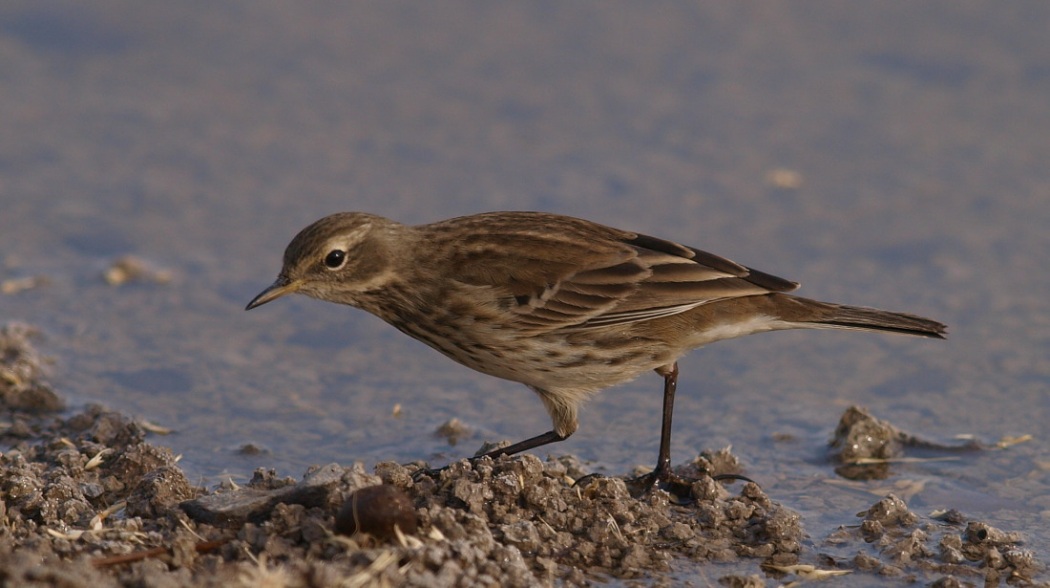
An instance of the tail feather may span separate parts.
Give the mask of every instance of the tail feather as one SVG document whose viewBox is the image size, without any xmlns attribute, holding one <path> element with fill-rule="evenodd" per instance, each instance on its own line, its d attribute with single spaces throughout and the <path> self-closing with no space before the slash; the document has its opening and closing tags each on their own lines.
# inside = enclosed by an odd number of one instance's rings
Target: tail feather
<svg viewBox="0 0 1050 588">
<path fill-rule="evenodd" d="M 835 328 L 890 332 L 895 333 L 941 339 L 946 338 L 947 326 L 937 321 L 912 314 L 887 311 L 873 308 L 827 303 L 789 295 L 775 294 L 780 319 L 811 328 Z"/>
<path fill-rule="evenodd" d="M 912 314 L 886 311 L 872 308 L 841 305 L 833 305 L 832 315 L 820 319 L 814 322 L 833 328 L 855 329 L 881 331 L 933 338 L 944 339 L 946 335 L 947 326 L 939 322 Z"/>
</svg>

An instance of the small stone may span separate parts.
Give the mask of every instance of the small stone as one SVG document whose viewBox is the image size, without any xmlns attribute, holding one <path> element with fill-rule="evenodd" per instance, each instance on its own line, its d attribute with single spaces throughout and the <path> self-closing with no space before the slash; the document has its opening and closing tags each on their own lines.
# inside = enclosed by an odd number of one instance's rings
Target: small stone
<svg viewBox="0 0 1050 588">
<path fill-rule="evenodd" d="M 412 503 L 406 494 L 394 486 L 383 484 L 359 489 L 352 493 L 341 508 L 335 519 L 335 529 L 337 533 L 350 536 L 360 533 L 367 533 L 381 540 L 389 540 L 397 536 L 393 528 L 398 527 L 404 534 L 413 534 L 417 531 L 418 521 L 416 511 Z"/>
</svg>

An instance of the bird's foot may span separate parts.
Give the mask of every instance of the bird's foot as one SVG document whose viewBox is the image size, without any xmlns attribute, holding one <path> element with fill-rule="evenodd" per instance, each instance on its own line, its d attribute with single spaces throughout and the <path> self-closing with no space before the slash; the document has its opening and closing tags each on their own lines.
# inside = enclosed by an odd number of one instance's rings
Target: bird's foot
<svg viewBox="0 0 1050 588">
<path fill-rule="evenodd" d="M 675 502 L 682 504 L 690 503 L 696 501 L 691 489 L 694 480 L 676 475 L 668 468 L 664 469 L 660 468 L 648 473 L 626 480 L 628 489 L 632 496 L 639 498 L 647 496 L 655 489 L 664 490 L 674 498 Z"/>
<path fill-rule="evenodd" d="M 441 472 L 448 470 L 448 465 L 438 468 L 422 467 L 412 472 L 411 477 L 414 483 L 419 483 L 423 478 L 428 477 L 438 482 Z"/>
<path fill-rule="evenodd" d="M 700 498 L 694 490 L 694 484 L 700 480 L 693 478 L 688 478 L 674 473 L 669 466 L 665 468 L 658 468 L 649 473 L 626 480 L 628 489 L 635 498 L 645 497 L 655 489 L 663 490 L 672 496 L 675 502 L 679 504 L 690 504 L 695 502 Z M 738 480 L 748 482 L 754 482 L 750 478 L 735 474 L 720 474 L 710 478 L 715 481 Z"/>
<path fill-rule="evenodd" d="M 696 501 L 691 492 L 692 485 L 695 480 L 679 476 L 670 471 L 659 471 L 655 470 L 646 474 L 632 478 L 626 478 L 625 482 L 628 491 L 632 497 L 639 499 L 649 495 L 653 490 L 658 488 L 667 492 L 680 504 L 684 504 Z M 585 487 L 592 481 L 606 478 L 604 474 L 593 473 L 581 477 L 574 482 L 573 487 Z"/>
<path fill-rule="evenodd" d="M 415 464 L 423 464 L 419 468 L 412 473 L 411 476 L 414 482 L 418 482 L 424 477 L 428 477 L 438 482 L 441 474 L 449 469 L 458 462 L 453 462 L 440 468 L 431 468 L 424 462 L 415 462 Z M 472 467 L 476 467 L 479 461 L 485 458 L 496 459 L 496 457 L 492 457 L 492 453 L 483 453 L 468 458 L 464 458 Z M 503 456 L 502 452 L 499 456 Z"/>
</svg>

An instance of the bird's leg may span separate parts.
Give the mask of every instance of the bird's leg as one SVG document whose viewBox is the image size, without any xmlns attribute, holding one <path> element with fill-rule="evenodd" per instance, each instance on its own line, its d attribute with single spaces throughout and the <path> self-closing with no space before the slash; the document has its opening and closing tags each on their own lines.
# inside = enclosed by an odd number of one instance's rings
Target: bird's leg
<svg viewBox="0 0 1050 588">
<path fill-rule="evenodd" d="M 553 430 L 524 440 L 505 447 L 501 447 L 473 457 L 468 459 L 473 463 L 484 457 L 495 459 L 504 455 L 510 456 L 545 445 L 566 439 L 568 435 L 560 435 Z M 420 475 L 427 475 L 434 478 L 438 473 L 447 468 L 447 466 L 435 469 L 426 468 L 419 470 L 413 474 L 413 478 L 417 480 Z"/>
<path fill-rule="evenodd" d="M 578 425 L 577 416 L 578 401 L 570 395 L 552 393 L 546 390 L 532 386 L 527 386 L 537 394 L 542 401 L 550 416 L 554 427 L 551 431 L 514 443 L 508 446 L 497 448 L 468 459 L 473 465 L 481 458 L 497 459 L 501 456 L 510 456 L 546 445 L 564 440 L 571 436 L 576 430 Z M 413 475 L 414 479 L 424 474 L 434 477 L 445 468 L 438 469 L 423 469 Z"/>
<path fill-rule="evenodd" d="M 672 426 L 673 409 L 679 371 L 676 361 L 664 375 L 664 386 L 661 433 L 657 464 L 654 472 L 657 476 L 657 481 L 666 482 L 672 475 L 670 459 L 671 430 Z"/>
<path fill-rule="evenodd" d="M 653 471 L 647 474 L 628 480 L 628 487 L 634 496 L 641 497 L 657 486 L 684 500 L 691 500 L 691 487 L 693 480 L 678 476 L 671 470 L 670 449 L 673 408 L 679 370 L 676 362 L 671 367 L 656 370 L 664 376 L 664 391 L 661 436 L 657 464 Z M 754 482 L 745 476 L 734 474 L 713 475 L 713 480 L 740 480 L 750 482 Z"/>
<path fill-rule="evenodd" d="M 675 495 L 688 496 L 691 482 L 675 475 L 671 469 L 670 450 L 674 397 L 676 392 L 679 369 L 676 361 L 668 368 L 662 368 L 657 370 L 664 378 L 664 389 L 661 434 L 657 463 L 653 471 L 628 481 L 629 488 L 636 497 L 646 494 L 657 484 Z"/>
<path fill-rule="evenodd" d="M 505 447 L 495 449 L 474 458 L 487 457 L 495 459 L 503 455 L 509 456 L 536 448 L 545 445 L 565 440 L 568 436 L 561 436 L 553 430 L 524 440 Z"/>
</svg>

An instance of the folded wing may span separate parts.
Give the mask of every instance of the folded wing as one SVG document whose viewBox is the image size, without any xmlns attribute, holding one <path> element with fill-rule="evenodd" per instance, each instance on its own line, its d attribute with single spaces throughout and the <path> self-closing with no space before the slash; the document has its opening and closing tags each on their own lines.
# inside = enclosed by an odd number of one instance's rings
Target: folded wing
<svg viewBox="0 0 1050 588">
<path fill-rule="evenodd" d="M 798 284 L 735 263 L 719 256 L 661 239 L 614 229 L 576 219 L 539 213 L 518 213 L 527 217 L 515 222 L 504 214 L 498 223 L 478 223 L 465 233 L 473 236 L 456 245 L 461 281 L 471 285 L 496 288 L 500 304 L 507 312 L 506 319 L 519 329 L 535 333 L 608 327 L 671 316 L 717 300 L 795 290 Z"/>
</svg>

